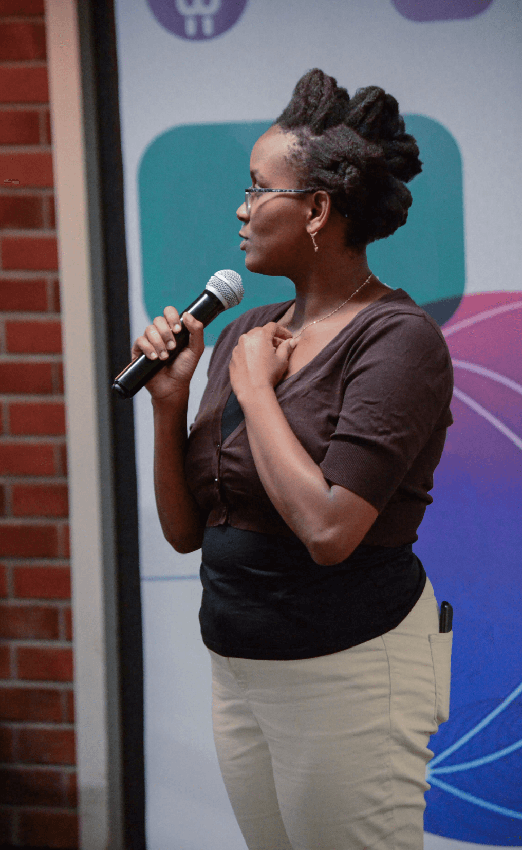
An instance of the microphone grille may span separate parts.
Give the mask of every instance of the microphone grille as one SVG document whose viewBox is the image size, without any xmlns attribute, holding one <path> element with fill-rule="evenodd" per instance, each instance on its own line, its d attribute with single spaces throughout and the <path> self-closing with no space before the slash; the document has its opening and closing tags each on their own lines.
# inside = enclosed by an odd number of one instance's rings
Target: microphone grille
<svg viewBox="0 0 522 850">
<path fill-rule="evenodd" d="M 205 288 L 213 292 L 220 300 L 226 309 L 238 305 L 244 296 L 244 289 L 241 277 L 237 272 L 229 269 L 218 271 L 211 277 Z"/>
</svg>

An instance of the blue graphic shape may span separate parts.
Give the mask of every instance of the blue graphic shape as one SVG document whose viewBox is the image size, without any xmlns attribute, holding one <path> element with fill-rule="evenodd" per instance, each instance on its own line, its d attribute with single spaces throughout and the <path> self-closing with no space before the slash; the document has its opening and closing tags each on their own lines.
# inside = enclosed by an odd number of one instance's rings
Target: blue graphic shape
<svg viewBox="0 0 522 850">
<path fill-rule="evenodd" d="M 230 268 L 241 274 L 246 294 L 241 304 L 220 314 L 205 332 L 205 344 L 213 344 L 223 328 L 243 312 L 257 306 L 291 299 L 296 292 L 289 279 L 255 274 L 246 270 L 238 233 L 241 225 L 235 212 L 243 202 L 245 189 L 250 185 L 250 152 L 255 141 L 270 126 L 270 122 L 249 123 L 185 126 L 176 127 L 154 140 L 144 153 L 139 169 L 139 188 L 145 308 L 151 318 L 162 313 L 165 306 L 171 304 L 182 310 L 199 295 L 213 273 L 220 269 Z"/>
<path fill-rule="evenodd" d="M 253 122 L 178 126 L 157 137 L 145 151 L 138 169 L 143 268 L 143 287 L 145 306 L 150 318 L 160 314 L 168 303 L 182 309 L 196 298 L 212 274 L 218 269 L 231 268 L 242 274 L 246 294 L 239 307 L 222 313 L 205 333 L 206 344 L 213 344 L 223 328 L 239 314 L 253 307 L 292 299 L 295 293 L 294 285 L 286 278 L 257 275 L 246 270 L 238 236 L 240 225 L 235 213 L 244 198 L 244 189 L 250 184 L 249 163 L 251 148 L 259 136 L 269 128 L 271 122 Z M 461 163 L 458 148 L 450 133 L 437 122 L 423 116 L 406 116 L 407 130 L 418 138 L 425 171 L 409 184 L 414 200 L 406 225 L 389 238 L 370 245 L 368 251 L 370 265 L 383 281 L 394 288 L 402 287 L 441 324 L 448 319 L 457 307 L 463 294 L 465 281 Z"/>
<path fill-rule="evenodd" d="M 445 449 L 435 474 L 434 503 L 427 508 L 415 549 L 434 585 L 437 598 L 450 601 L 454 609 L 453 662 L 450 717 L 429 743 L 435 755 L 428 765 L 426 777 L 431 788 L 426 794 L 425 830 L 431 833 L 466 842 L 507 847 L 522 846 L 522 796 L 519 778 L 522 771 L 522 670 L 521 655 L 522 589 L 520 583 L 520 506 L 522 502 L 522 479 L 520 475 L 522 444 L 522 353 L 519 342 L 522 332 L 522 294 L 515 291 L 466 294 L 451 321 L 443 327 L 455 371 L 455 388 L 452 406 L 454 423 L 448 431 Z"/>
<path fill-rule="evenodd" d="M 369 265 L 380 278 L 394 288 L 401 287 L 441 325 L 448 320 L 458 307 L 465 288 L 465 267 L 462 162 L 458 145 L 449 131 L 440 123 L 426 116 L 411 114 L 405 116 L 406 131 L 414 136 L 418 143 L 423 170 L 408 186 L 412 194 L 413 203 L 408 213 L 407 223 L 388 239 L 383 239 L 369 245 L 367 253 Z"/>
</svg>

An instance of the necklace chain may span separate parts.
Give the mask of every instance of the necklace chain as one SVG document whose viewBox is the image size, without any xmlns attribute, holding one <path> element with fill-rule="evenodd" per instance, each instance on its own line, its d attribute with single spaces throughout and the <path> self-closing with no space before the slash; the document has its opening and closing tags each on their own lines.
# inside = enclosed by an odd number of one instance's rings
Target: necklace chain
<svg viewBox="0 0 522 850">
<path fill-rule="evenodd" d="M 373 275 L 373 272 L 370 272 L 370 274 L 360 287 L 353 292 L 345 301 L 326 316 L 321 319 L 313 321 L 300 330 L 298 334 L 293 335 L 294 340 L 301 335 L 307 328 L 313 324 L 323 321 L 337 311 L 352 298 L 369 282 Z"/>
</svg>

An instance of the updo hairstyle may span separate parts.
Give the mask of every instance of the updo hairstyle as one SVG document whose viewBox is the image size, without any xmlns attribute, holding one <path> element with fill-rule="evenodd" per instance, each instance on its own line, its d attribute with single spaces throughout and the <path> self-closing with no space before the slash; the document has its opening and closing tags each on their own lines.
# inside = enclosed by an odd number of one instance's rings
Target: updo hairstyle
<svg viewBox="0 0 522 850">
<path fill-rule="evenodd" d="M 329 191 L 334 207 L 347 217 L 346 245 L 358 248 L 392 234 L 406 222 L 412 196 L 405 184 L 423 169 L 415 138 L 405 132 L 405 125 L 395 98 L 377 86 L 361 87 L 351 99 L 345 88 L 338 87 L 336 80 L 318 69 L 312 69 L 301 78 L 295 87 L 291 101 L 275 122 L 285 132 L 291 132 L 298 138 L 298 144 L 290 155 L 290 160 L 299 173 L 302 188 L 312 187 Z"/>
</svg>

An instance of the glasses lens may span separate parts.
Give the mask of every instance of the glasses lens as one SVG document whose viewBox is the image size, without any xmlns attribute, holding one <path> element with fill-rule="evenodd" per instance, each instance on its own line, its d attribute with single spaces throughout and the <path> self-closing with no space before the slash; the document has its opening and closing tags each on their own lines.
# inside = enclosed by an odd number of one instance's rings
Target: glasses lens
<svg viewBox="0 0 522 850">
<path fill-rule="evenodd" d="M 250 192 L 247 190 L 245 193 L 245 201 L 246 211 L 249 216 L 250 212 Z"/>
</svg>

